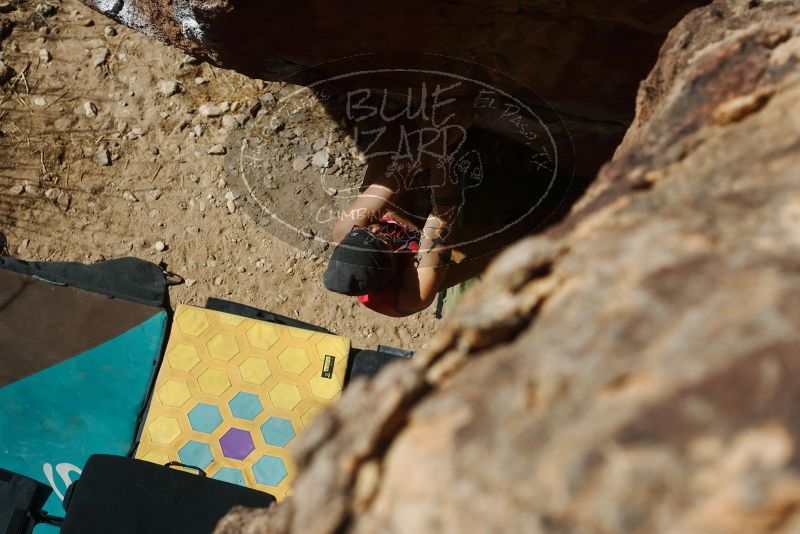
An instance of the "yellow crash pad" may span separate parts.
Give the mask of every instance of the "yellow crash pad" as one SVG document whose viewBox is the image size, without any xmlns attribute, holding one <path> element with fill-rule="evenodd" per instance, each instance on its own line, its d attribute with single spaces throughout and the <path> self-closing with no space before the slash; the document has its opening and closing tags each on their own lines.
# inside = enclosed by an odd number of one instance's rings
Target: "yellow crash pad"
<svg viewBox="0 0 800 534">
<path fill-rule="evenodd" d="M 201 468 L 211 477 L 268 492 L 280 500 L 287 494 L 295 474 L 295 467 L 288 448 L 322 408 L 341 394 L 351 342 L 344 337 L 285 326 L 191 306 L 179 305 L 176 310 L 163 363 L 158 373 L 153 394 L 135 457 L 158 463 L 176 461 Z"/>
</svg>

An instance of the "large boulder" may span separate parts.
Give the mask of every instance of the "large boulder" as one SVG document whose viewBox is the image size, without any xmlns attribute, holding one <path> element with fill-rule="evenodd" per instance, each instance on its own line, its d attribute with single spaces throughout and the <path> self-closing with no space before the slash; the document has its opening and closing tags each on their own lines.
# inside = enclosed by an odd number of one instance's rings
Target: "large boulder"
<svg viewBox="0 0 800 534">
<path fill-rule="evenodd" d="M 338 403 L 321 416 L 296 448 L 300 472 L 291 498 L 268 510 L 238 510 L 222 521 L 217 533 L 450 532 L 797 532 L 800 527 L 800 419 L 795 415 L 800 401 L 800 178 L 800 4 L 787 1 L 719 0 L 690 14 L 670 32 L 656 65 L 640 88 L 636 120 L 612 161 L 605 166 L 590 190 L 562 223 L 504 253 L 426 348 L 409 363 L 388 368 L 372 382 L 355 382 Z"/>
</svg>

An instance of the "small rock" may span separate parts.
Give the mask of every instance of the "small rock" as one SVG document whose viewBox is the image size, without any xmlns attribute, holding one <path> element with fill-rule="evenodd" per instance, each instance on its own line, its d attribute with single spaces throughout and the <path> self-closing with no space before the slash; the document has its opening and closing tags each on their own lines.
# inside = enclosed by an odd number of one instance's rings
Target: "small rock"
<svg viewBox="0 0 800 534">
<path fill-rule="evenodd" d="M 125 200 L 131 202 L 138 202 L 138 198 L 131 192 L 127 190 L 123 192 L 122 197 Z"/>
<path fill-rule="evenodd" d="M 226 200 L 236 200 L 240 197 L 238 195 L 232 191 L 227 191 L 224 196 Z"/>
<path fill-rule="evenodd" d="M 89 101 L 85 101 L 83 105 L 84 110 L 86 117 L 90 118 L 94 118 L 97 116 L 98 108 L 93 102 Z"/>
<path fill-rule="evenodd" d="M 32 103 L 37 106 L 42 107 L 46 106 L 47 102 L 45 98 L 40 96 L 33 98 Z"/>
<path fill-rule="evenodd" d="M 203 117 L 212 118 L 218 117 L 223 115 L 228 111 L 230 106 L 226 101 L 217 105 L 209 104 L 204 104 L 199 107 L 198 111 Z"/>
<path fill-rule="evenodd" d="M 218 189 L 224 189 L 227 185 L 227 183 L 225 179 L 224 178 L 220 178 L 217 182 L 216 186 L 217 186 Z"/>
<path fill-rule="evenodd" d="M 204 131 L 202 125 L 196 125 L 193 130 L 194 135 L 199 138 L 203 135 Z"/>
<path fill-rule="evenodd" d="M 57 6 L 52 4 L 43 2 L 37 5 L 35 9 L 38 14 L 44 17 L 48 17 L 54 15 L 57 10 Z"/>
<path fill-rule="evenodd" d="M 220 144 L 216 144 L 218 145 L 214 145 L 208 149 L 207 153 L 210 155 L 225 155 L 227 152 L 226 148 L 222 145 Z"/>
<path fill-rule="evenodd" d="M 91 27 L 95 25 L 93 19 L 87 19 L 81 23 L 85 27 Z"/>
<path fill-rule="evenodd" d="M 233 130 L 239 127 L 240 125 L 233 116 L 229 115 L 224 115 L 222 118 L 222 126 L 227 130 Z"/>
<path fill-rule="evenodd" d="M 146 194 L 148 200 L 152 202 L 156 201 L 161 197 L 162 193 L 163 192 L 159 189 L 155 189 L 150 191 Z"/>
<path fill-rule="evenodd" d="M 112 37 L 117 35 L 117 31 L 114 27 L 108 26 L 107 25 L 104 29 L 104 34 L 107 36 Z"/>
<path fill-rule="evenodd" d="M 213 282 L 215 286 L 221 286 L 223 282 L 223 278 L 220 276 L 219 276 L 215 278 Z"/>
<path fill-rule="evenodd" d="M 326 139 L 321 137 L 316 140 L 313 144 L 313 148 L 315 151 L 319 151 L 327 145 L 327 141 Z"/>
<path fill-rule="evenodd" d="M 236 210 L 236 205 L 233 199 L 228 199 L 226 202 L 226 206 L 230 214 L 234 214 Z"/>
<path fill-rule="evenodd" d="M 153 247 L 156 251 L 161 252 L 165 251 L 167 249 L 167 245 L 162 241 L 156 241 L 153 246 Z"/>
<path fill-rule="evenodd" d="M 261 109 L 262 105 L 259 100 L 248 100 L 245 104 L 245 109 L 246 113 L 250 115 L 251 117 L 255 117 Z"/>
<path fill-rule="evenodd" d="M 332 197 L 336 196 L 338 194 L 338 190 L 336 188 L 330 187 L 325 187 L 324 190 L 326 194 Z"/>
<path fill-rule="evenodd" d="M 40 60 L 44 63 L 49 63 L 52 59 L 52 55 L 47 49 L 43 48 L 41 49 L 40 49 L 38 53 Z"/>
<path fill-rule="evenodd" d="M 168 97 L 176 94 L 180 92 L 180 86 L 177 81 L 173 80 L 164 80 L 158 83 L 158 92 L 164 96 Z"/>
<path fill-rule="evenodd" d="M 285 123 L 280 119 L 276 117 L 272 117 L 269 121 L 268 130 L 274 133 L 281 132 L 285 127 Z"/>
<path fill-rule="evenodd" d="M 262 180 L 263 186 L 267 189 L 278 189 L 277 183 L 276 185 L 273 178 L 271 175 L 265 175 Z"/>
<path fill-rule="evenodd" d="M 71 203 L 71 199 L 70 195 L 66 192 L 61 191 L 58 195 L 56 199 L 57 204 L 62 211 L 67 211 L 69 208 Z"/>
<path fill-rule="evenodd" d="M 13 77 L 15 73 L 14 70 L 1 60 L 0 63 L 0 84 L 4 83 Z"/>
<path fill-rule="evenodd" d="M 194 83 L 197 85 L 203 85 L 209 82 L 208 81 L 206 78 L 201 77 L 197 77 L 194 79 Z"/>
<path fill-rule="evenodd" d="M 196 280 L 194 279 L 186 278 L 184 281 L 186 286 L 189 287 L 191 287 L 196 284 Z"/>
<path fill-rule="evenodd" d="M 99 67 L 105 64 L 108 59 L 110 52 L 107 48 L 100 48 L 92 53 L 91 58 L 91 62 L 94 67 Z"/>
<path fill-rule="evenodd" d="M 45 198 L 49 200 L 56 200 L 60 192 L 57 188 L 50 188 L 45 191 Z"/>
<path fill-rule="evenodd" d="M 312 158 L 312 164 L 316 167 L 322 168 L 326 168 L 331 164 L 330 157 L 325 149 L 320 151 L 316 152 Z"/>
<path fill-rule="evenodd" d="M 25 187 L 22 185 L 16 185 L 9 188 L 9 194 L 14 195 L 20 195 L 25 191 Z"/>
<path fill-rule="evenodd" d="M 100 145 L 94 154 L 94 159 L 97 164 L 101 166 L 111 166 L 111 155 L 109 151 L 105 145 Z"/>
<path fill-rule="evenodd" d="M 96 39 L 91 39 L 85 42 L 85 46 L 90 50 L 94 50 L 99 48 L 106 47 L 107 43 L 104 39 L 94 38 Z"/>
<path fill-rule="evenodd" d="M 302 171 L 307 168 L 309 164 L 308 160 L 304 157 L 296 157 L 292 163 L 292 167 L 294 171 L 298 172 Z"/>
<path fill-rule="evenodd" d="M 259 96 L 259 100 L 265 105 L 274 105 L 276 102 L 275 96 L 268 92 L 267 92 Z"/>
</svg>

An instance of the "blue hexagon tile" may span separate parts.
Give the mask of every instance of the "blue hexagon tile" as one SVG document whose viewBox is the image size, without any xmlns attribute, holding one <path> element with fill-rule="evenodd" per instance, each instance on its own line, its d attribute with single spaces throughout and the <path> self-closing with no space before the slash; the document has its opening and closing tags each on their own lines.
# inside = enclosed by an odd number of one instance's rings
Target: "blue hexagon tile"
<svg viewBox="0 0 800 534">
<path fill-rule="evenodd" d="M 188 419 L 193 430 L 205 433 L 212 433 L 222 422 L 222 416 L 218 407 L 210 404 L 202 403 L 198 403 L 188 414 Z"/>
<path fill-rule="evenodd" d="M 242 419 L 251 420 L 253 419 L 262 412 L 263 408 L 257 395 L 245 392 L 238 392 L 229 402 L 229 406 L 234 417 Z"/>
<path fill-rule="evenodd" d="M 178 451 L 178 455 L 182 463 L 204 469 L 212 462 L 213 458 L 209 445 L 193 440 L 191 440 Z"/>
<path fill-rule="evenodd" d="M 288 474 L 282 459 L 278 457 L 268 455 L 264 455 L 252 465 L 253 473 L 258 483 L 270 486 L 277 486 Z"/>
<path fill-rule="evenodd" d="M 240 470 L 228 467 L 221 467 L 211 478 L 215 479 L 244 486 L 246 486 L 246 484 L 243 473 Z"/>
<path fill-rule="evenodd" d="M 261 427 L 261 431 L 266 444 L 278 447 L 285 447 L 295 436 L 295 432 L 290 421 L 280 417 L 272 416 Z"/>
</svg>

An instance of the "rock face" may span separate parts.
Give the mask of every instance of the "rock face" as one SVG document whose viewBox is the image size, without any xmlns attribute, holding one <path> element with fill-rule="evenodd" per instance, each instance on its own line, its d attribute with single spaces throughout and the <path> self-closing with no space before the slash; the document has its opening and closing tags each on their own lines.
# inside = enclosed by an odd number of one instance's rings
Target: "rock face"
<svg viewBox="0 0 800 534">
<path fill-rule="evenodd" d="M 291 498 L 268 510 L 236 511 L 221 522 L 217 533 L 450 532 L 797 532 L 800 527 L 800 380 L 800 118 L 800 3 L 787 1 L 721 0 L 691 13 L 670 32 L 655 67 L 639 89 L 636 118 L 619 149 L 569 217 L 542 235 L 521 242 L 498 259 L 481 285 L 465 297 L 455 315 L 410 363 L 389 367 L 372 382 L 355 382 L 339 403 L 319 418 L 296 449 L 300 472 Z"/>
<path fill-rule="evenodd" d="M 230 0 L 82 0 L 107 16 L 197 56 L 256 78 L 290 81 L 301 85 L 354 68 L 354 56 L 361 58 L 359 68 L 386 67 L 387 61 L 396 61 L 398 66 L 454 70 L 471 77 L 479 64 L 486 67 L 486 82 L 498 87 L 513 80 L 535 91 L 549 103 L 567 124 L 574 145 L 580 149 L 576 156 L 579 175 L 593 176 L 601 163 L 609 159 L 633 116 L 635 90 L 652 65 L 666 32 L 691 9 L 708 2 L 697 0 L 619 2 L 538 0 L 530 2 L 470 0 L 438 6 L 422 0 L 399 2 L 376 2 L 369 0 L 347 0 L 333 4 L 320 0 L 293 2 Z M 391 81 L 400 96 L 406 93 L 408 73 L 381 74 L 381 84 Z"/>
</svg>

